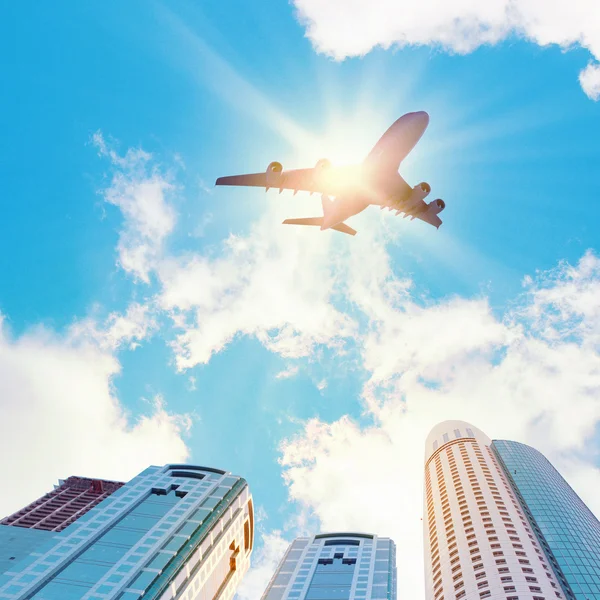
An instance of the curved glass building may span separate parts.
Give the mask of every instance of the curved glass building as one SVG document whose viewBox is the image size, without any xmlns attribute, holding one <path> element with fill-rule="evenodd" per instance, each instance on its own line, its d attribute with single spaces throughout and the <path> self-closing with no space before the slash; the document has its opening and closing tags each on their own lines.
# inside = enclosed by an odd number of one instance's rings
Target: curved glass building
<svg viewBox="0 0 600 600">
<path fill-rule="evenodd" d="M 600 600 L 600 523 L 560 474 L 540 452 L 526 445 L 511 441 L 495 440 L 492 445 L 507 475 L 517 492 L 535 531 L 567 595 L 578 600 Z"/>
<path fill-rule="evenodd" d="M 146 600 L 232 600 L 242 576 L 249 567 L 254 532 L 252 499 L 246 480 L 225 471 L 208 467 L 172 464 L 161 467 L 151 466 L 126 484 L 74 477 L 60 483 L 54 490 L 0 523 L 0 600 L 136 600 L 142 597 Z"/>
<path fill-rule="evenodd" d="M 396 579 L 395 544 L 391 539 L 358 533 L 326 533 L 307 538 L 297 538 L 288 549 L 263 595 L 261 600 L 396 600 Z"/>
<path fill-rule="evenodd" d="M 564 593 L 536 536 L 521 504 L 492 448 L 490 438 L 469 423 L 458 421 L 446 421 L 433 428 L 426 441 L 425 465 L 424 529 L 426 600 L 564 600 Z"/>
</svg>

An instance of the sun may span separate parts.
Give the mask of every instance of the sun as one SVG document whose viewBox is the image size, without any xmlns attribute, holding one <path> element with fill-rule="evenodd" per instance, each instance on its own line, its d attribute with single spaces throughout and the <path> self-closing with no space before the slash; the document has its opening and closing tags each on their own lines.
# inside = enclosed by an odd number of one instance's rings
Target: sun
<svg viewBox="0 0 600 600">
<path fill-rule="evenodd" d="M 346 113 L 339 110 L 331 113 L 322 126 L 312 131 L 312 135 L 304 138 L 301 146 L 297 148 L 298 157 L 309 163 L 326 158 L 335 167 L 361 164 L 370 150 L 389 125 L 384 115 L 378 114 L 371 108 L 367 106 L 362 106 L 350 113 Z"/>
</svg>

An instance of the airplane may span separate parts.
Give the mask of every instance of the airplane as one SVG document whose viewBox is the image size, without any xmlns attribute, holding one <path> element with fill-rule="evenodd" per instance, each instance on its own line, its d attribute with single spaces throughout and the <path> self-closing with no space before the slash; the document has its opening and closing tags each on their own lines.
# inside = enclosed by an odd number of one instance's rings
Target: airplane
<svg viewBox="0 0 600 600">
<path fill-rule="evenodd" d="M 349 218 L 358 214 L 371 205 L 376 205 L 383 209 L 395 210 L 397 215 L 404 213 L 404 217 L 417 218 L 438 228 L 443 223 L 438 215 L 445 207 L 445 202 L 439 198 L 426 204 L 424 200 L 431 191 L 430 185 L 424 182 L 412 187 L 398 174 L 400 164 L 421 138 L 429 123 L 429 115 L 423 111 L 406 114 L 395 121 L 378 141 L 361 165 L 333 167 L 328 159 L 320 159 L 313 168 L 284 171 L 280 162 L 270 162 L 265 173 L 259 173 L 221 177 L 216 180 L 216 185 L 264 187 L 267 191 L 271 188 L 278 188 L 280 194 L 283 190 L 304 191 L 321 193 L 323 217 L 285 219 L 282 224 L 313 226 L 319 226 L 321 230 L 331 229 L 354 236 L 356 231 L 344 222 Z"/>
</svg>

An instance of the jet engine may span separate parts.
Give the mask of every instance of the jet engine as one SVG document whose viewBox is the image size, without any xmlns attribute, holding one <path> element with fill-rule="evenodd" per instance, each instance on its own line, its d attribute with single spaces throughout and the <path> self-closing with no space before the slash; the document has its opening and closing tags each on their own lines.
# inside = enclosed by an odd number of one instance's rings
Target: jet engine
<svg viewBox="0 0 600 600">
<path fill-rule="evenodd" d="M 445 202 L 441 199 L 436 199 L 428 204 L 427 211 L 427 212 L 431 214 L 436 215 L 443 211 L 445 207 Z"/>
<path fill-rule="evenodd" d="M 428 196 L 431 190 L 431 186 L 426 182 L 422 182 L 412 189 L 415 196 L 422 200 Z"/>
<path fill-rule="evenodd" d="M 266 179 L 268 187 L 279 187 L 281 179 L 281 174 L 283 170 L 282 164 L 274 161 L 269 164 L 266 171 Z"/>
</svg>

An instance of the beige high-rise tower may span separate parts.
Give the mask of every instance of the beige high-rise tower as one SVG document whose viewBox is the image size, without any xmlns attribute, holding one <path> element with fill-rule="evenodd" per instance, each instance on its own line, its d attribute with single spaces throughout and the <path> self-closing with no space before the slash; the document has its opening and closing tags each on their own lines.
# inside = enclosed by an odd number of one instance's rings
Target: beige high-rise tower
<svg viewBox="0 0 600 600">
<path fill-rule="evenodd" d="M 467 423 L 459 421 L 447 421 L 435 426 L 426 440 L 425 462 L 424 531 L 426 600 L 555 600 L 564 598 L 562 591 L 519 502 L 493 452 L 490 439 L 481 431 Z"/>
</svg>

